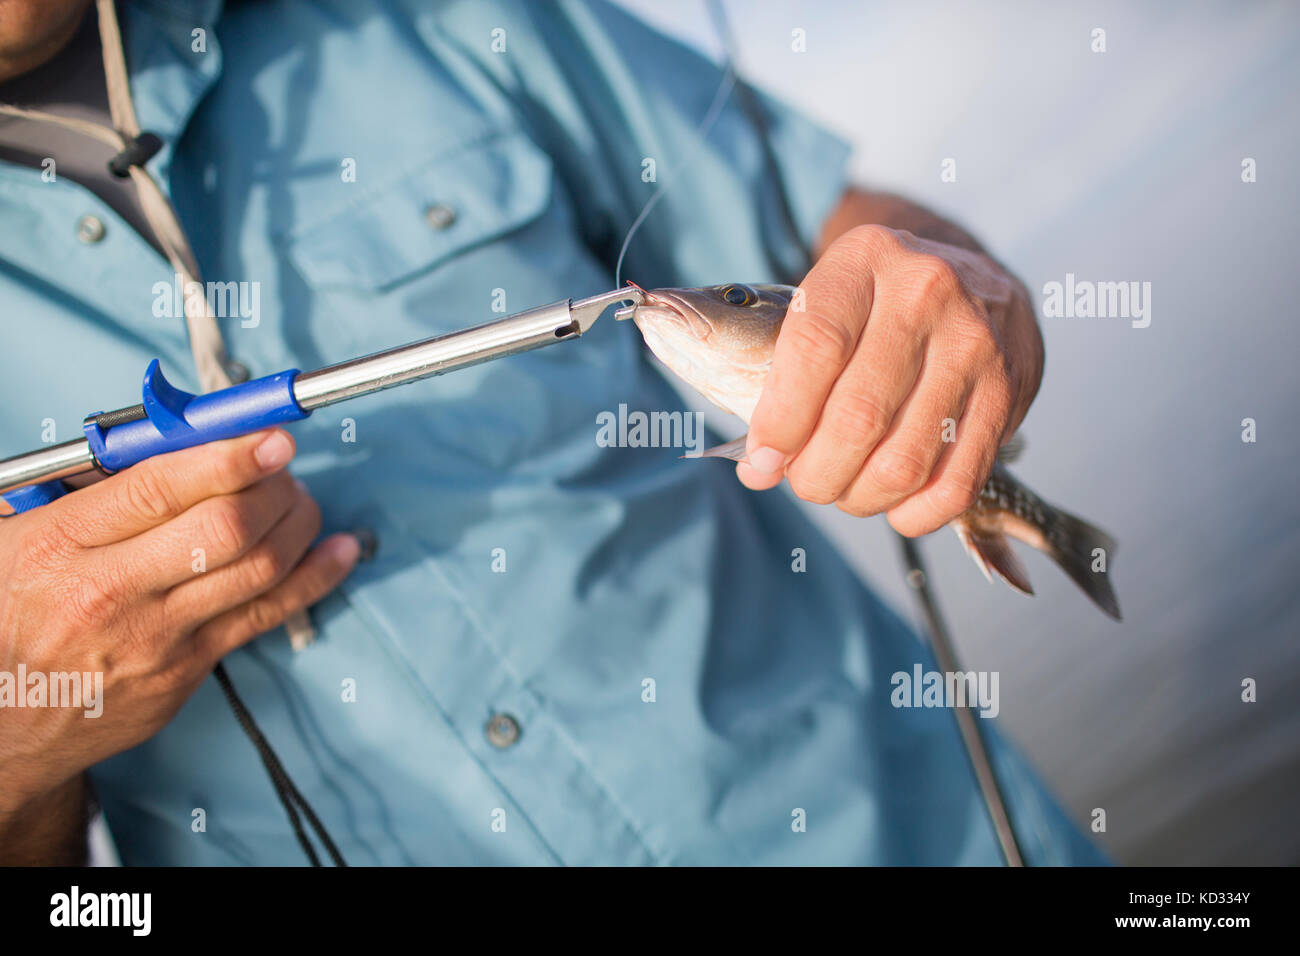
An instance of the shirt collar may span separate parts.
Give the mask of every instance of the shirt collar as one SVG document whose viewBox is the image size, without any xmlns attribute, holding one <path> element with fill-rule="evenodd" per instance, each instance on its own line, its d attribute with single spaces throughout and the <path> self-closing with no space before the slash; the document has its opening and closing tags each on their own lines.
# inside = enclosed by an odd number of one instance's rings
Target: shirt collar
<svg viewBox="0 0 1300 956">
<path fill-rule="evenodd" d="M 223 0 L 128 0 L 121 11 L 123 36 L 134 104 L 141 130 L 155 133 L 165 142 L 162 150 L 148 164 L 152 173 L 166 183 L 177 142 L 202 98 L 221 74 L 222 59 L 214 27 L 222 11 Z"/>
</svg>

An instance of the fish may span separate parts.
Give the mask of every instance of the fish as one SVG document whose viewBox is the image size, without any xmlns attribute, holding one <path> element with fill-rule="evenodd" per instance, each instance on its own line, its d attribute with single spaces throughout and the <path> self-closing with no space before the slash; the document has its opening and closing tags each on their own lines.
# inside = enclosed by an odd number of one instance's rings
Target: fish
<svg viewBox="0 0 1300 956">
<path fill-rule="evenodd" d="M 708 287 L 641 290 L 641 302 L 618 310 L 615 317 L 634 321 L 648 348 L 668 369 L 718 407 L 749 423 L 771 366 L 778 334 L 797 290 L 787 285 L 733 283 Z M 1011 548 L 1009 539 L 1017 540 L 1049 556 L 1104 613 L 1119 621 L 1122 614 L 1108 574 L 1117 543 L 1110 535 L 1082 519 L 1045 501 L 1012 475 L 1006 466 L 1020 455 L 1023 443 L 1017 434 L 1003 447 L 974 505 L 948 524 L 988 580 L 995 574 L 1016 590 L 1032 596 L 1033 590 L 1020 558 Z M 689 457 L 745 460 L 747 435 Z"/>
</svg>

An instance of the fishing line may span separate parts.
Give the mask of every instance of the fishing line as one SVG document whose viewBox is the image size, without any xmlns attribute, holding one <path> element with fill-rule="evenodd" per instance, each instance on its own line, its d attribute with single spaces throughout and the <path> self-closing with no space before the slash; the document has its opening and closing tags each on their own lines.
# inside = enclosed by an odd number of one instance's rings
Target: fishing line
<svg viewBox="0 0 1300 956">
<path fill-rule="evenodd" d="M 729 62 L 714 97 L 713 101 L 696 131 L 696 139 L 693 149 L 682 162 L 651 196 L 631 225 L 625 238 L 617 260 L 614 284 L 615 288 L 621 287 L 621 268 L 631 240 L 647 217 L 679 175 L 685 171 L 702 147 L 706 136 L 719 117 L 736 81 L 734 70 Z"/>
<path fill-rule="evenodd" d="M 784 227 L 802 256 L 804 275 L 812 268 L 813 254 L 798 229 L 790 197 L 783 181 L 764 115 L 751 88 L 737 76 L 735 47 L 721 0 L 704 0 L 723 47 L 727 73 L 737 88 L 739 104 L 755 128 L 762 148 L 765 169 L 776 190 Z M 1003 856 L 1009 867 L 1024 867 L 1025 862 L 1007 807 L 1005 797 L 978 723 L 969 707 L 955 707 L 954 714 L 963 744 Z M 955 673 L 961 670 L 950 634 L 938 608 L 919 549 L 912 539 L 896 533 L 907 572 L 906 581 L 914 592 L 928 631 L 929 643 L 939 666 L 944 672 Z M 798 285 L 801 275 L 786 284 Z M 657 193 L 643 212 L 658 199 Z M 778 259 L 771 257 L 775 266 Z"/>
</svg>

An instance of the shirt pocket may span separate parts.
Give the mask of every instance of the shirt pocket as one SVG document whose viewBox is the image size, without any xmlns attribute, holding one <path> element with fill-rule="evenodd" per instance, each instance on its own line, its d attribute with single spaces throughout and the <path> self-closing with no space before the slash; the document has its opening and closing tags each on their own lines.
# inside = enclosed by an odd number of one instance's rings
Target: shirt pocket
<svg viewBox="0 0 1300 956">
<path fill-rule="evenodd" d="M 477 247 L 488 244 L 520 228 L 542 214 L 551 199 L 553 171 L 550 158 L 517 129 L 489 128 L 392 177 L 383 187 L 363 189 L 353 201 L 291 231 L 282 241 L 291 261 L 306 283 L 317 289 L 347 289 L 374 294 L 387 293 Z"/>
</svg>

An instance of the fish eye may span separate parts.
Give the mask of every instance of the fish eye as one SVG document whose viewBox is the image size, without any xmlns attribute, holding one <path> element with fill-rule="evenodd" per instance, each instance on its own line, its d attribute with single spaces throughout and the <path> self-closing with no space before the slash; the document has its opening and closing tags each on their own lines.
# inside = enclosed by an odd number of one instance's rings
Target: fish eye
<svg viewBox="0 0 1300 956">
<path fill-rule="evenodd" d="M 730 304 L 738 306 L 742 306 L 750 304 L 757 298 L 753 291 L 746 286 L 737 284 L 728 286 L 723 290 L 722 295 L 723 299 Z"/>
</svg>

